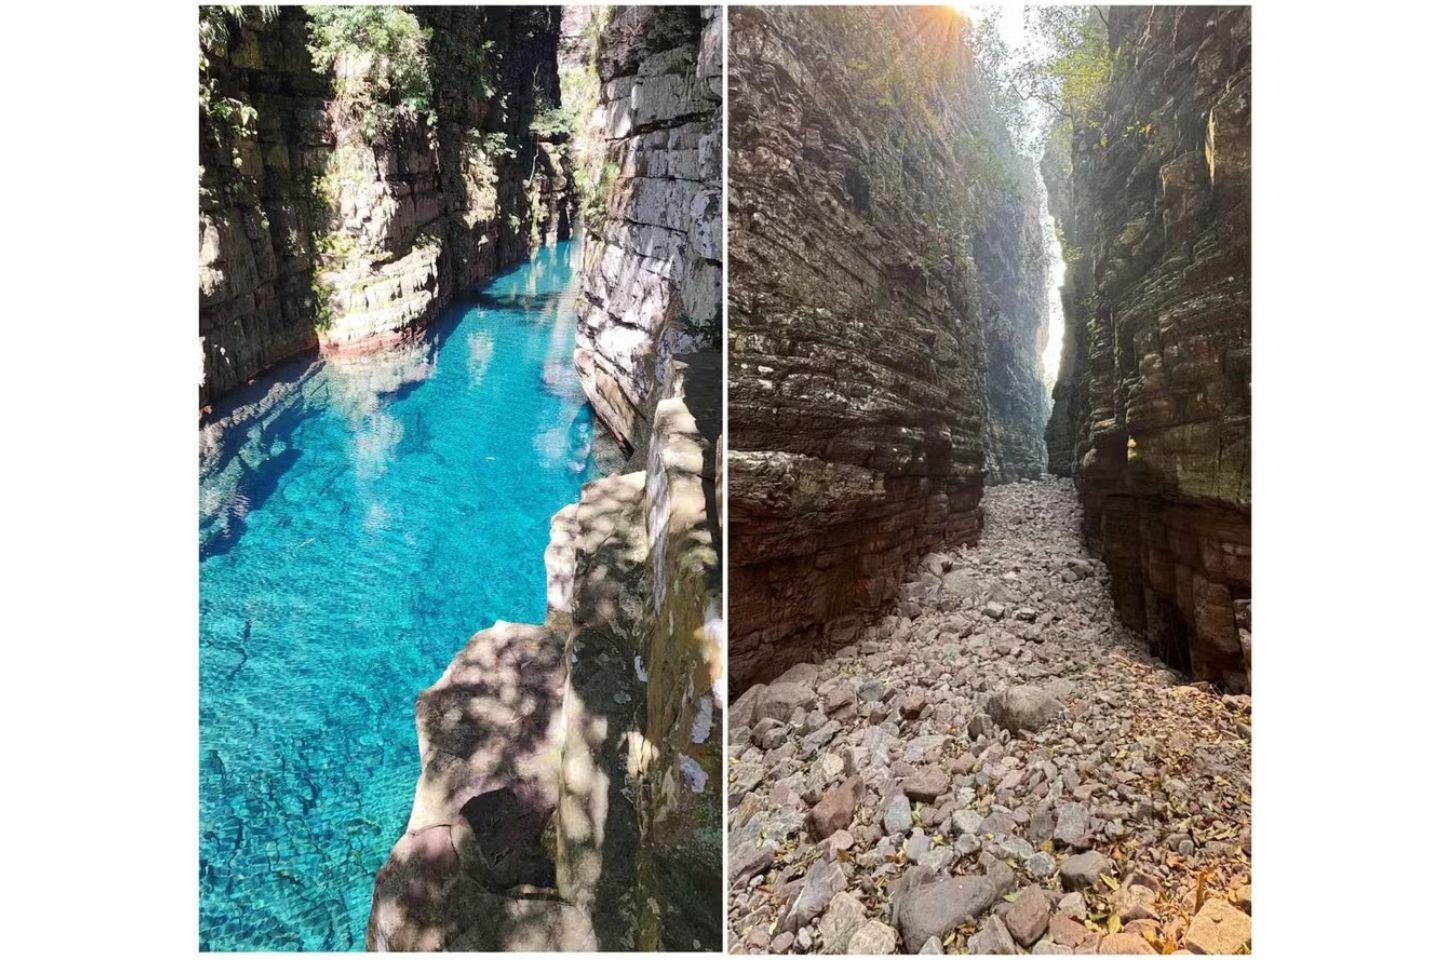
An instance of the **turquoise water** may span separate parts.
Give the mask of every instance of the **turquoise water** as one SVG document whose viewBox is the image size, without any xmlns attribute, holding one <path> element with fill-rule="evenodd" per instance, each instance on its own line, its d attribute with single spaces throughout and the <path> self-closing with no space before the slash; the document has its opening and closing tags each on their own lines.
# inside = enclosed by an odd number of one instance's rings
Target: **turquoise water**
<svg viewBox="0 0 1450 960">
<path fill-rule="evenodd" d="M 221 430 L 215 454 L 203 458 L 201 493 L 200 640 L 200 943 L 202 950 L 361 949 L 374 876 L 406 823 L 419 764 L 412 709 L 416 694 L 435 680 L 471 634 L 498 619 L 539 623 L 545 612 L 544 555 L 551 517 L 593 476 L 591 419 L 571 364 L 574 334 L 574 244 L 560 244 L 462 298 L 419 345 L 347 364 L 295 363 L 233 398 L 235 424 Z"/>
</svg>

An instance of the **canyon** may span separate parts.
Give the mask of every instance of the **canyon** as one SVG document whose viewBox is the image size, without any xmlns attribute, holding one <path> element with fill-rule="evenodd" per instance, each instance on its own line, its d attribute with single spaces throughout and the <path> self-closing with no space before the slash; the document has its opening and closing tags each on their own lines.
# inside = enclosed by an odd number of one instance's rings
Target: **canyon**
<svg viewBox="0 0 1450 960">
<path fill-rule="evenodd" d="M 226 39 L 202 50 L 200 153 L 199 279 L 201 372 L 200 402 L 204 406 L 290 356 L 316 349 L 325 354 L 359 353 L 417 338 L 458 292 L 527 257 L 543 243 L 571 236 L 572 179 L 556 137 L 536 133 L 530 124 L 559 95 L 555 59 L 559 11 L 546 8 L 417 8 L 411 41 L 426 46 L 426 100 L 405 105 L 371 102 L 368 91 L 384 82 L 369 75 L 380 57 L 347 49 L 318 69 L 309 33 L 310 15 L 301 8 L 281 6 L 271 18 L 252 12 L 226 26 Z M 227 17 L 218 7 L 205 16 Z"/>
<path fill-rule="evenodd" d="M 369 947 L 384 950 L 712 950 L 723 940 L 716 892 L 723 867 L 720 799 L 723 791 L 724 621 L 721 600 L 718 464 L 722 429 L 719 284 L 720 216 L 721 22 L 713 7 L 570 8 L 561 65 L 598 89 L 598 105 L 572 151 L 604 174 L 579 217 L 586 243 L 574 364 L 595 413 L 627 449 L 626 469 L 585 485 L 579 500 L 554 515 L 546 556 L 548 613 L 542 625 L 497 624 L 477 634 L 418 702 L 419 739 L 424 763 L 407 829 L 378 875 L 368 933 Z"/>
<path fill-rule="evenodd" d="M 1251 949 L 1249 451 L 1249 14 L 1246 8 L 1119 7 L 1042 14 L 1049 42 L 1068 45 L 1034 68 L 1058 79 L 1057 123 L 1046 134 L 1037 178 L 992 87 L 1020 93 L 977 36 L 944 11 L 898 8 L 731 10 L 730 496 L 729 920 L 731 953 L 1238 953 Z M 1049 406 L 1046 399 L 1049 299 L 1046 242 L 1062 248 L 1062 352 Z"/>
<path fill-rule="evenodd" d="M 315 458 L 279 426 L 358 387 L 348 457 L 362 479 L 408 472 L 389 457 L 421 452 L 451 466 L 452 451 L 436 451 L 443 410 L 412 413 L 405 426 L 388 415 L 435 393 L 435 377 L 457 384 L 461 348 L 470 380 L 454 391 L 485 391 L 494 405 L 502 371 L 533 359 L 540 321 L 573 353 L 561 369 L 547 352 L 525 396 L 565 403 L 578 390 L 585 418 L 551 424 L 531 441 L 546 470 L 513 474 L 535 500 L 554 488 L 558 469 L 588 481 L 550 523 L 534 599 L 512 598 L 513 610 L 541 609 L 540 623 L 498 621 L 474 635 L 414 704 L 419 773 L 410 810 L 368 810 L 398 831 L 373 885 L 365 930 L 347 931 L 347 913 L 317 922 L 318 906 L 268 908 L 264 926 L 226 920 L 205 942 L 266 945 L 253 937 L 384 950 L 540 949 L 713 950 L 721 943 L 724 637 L 720 561 L 722 428 L 721 13 L 710 7 L 395 7 L 203 11 L 199 275 L 203 478 L 273 472 Z M 271 487 L 215 496 L 219 513 L 203 517 L 204 551 L 231 552 Z M 511 579 L 491 567 L 516 564 L 497 548 L 516 541 L 502 531 L 455 594 Z M 567 339 L 554 318 L 578 246 L 578 299 Z M 482 475 L 528 457 L 510 448 L 470 460 Z M 247 669 L 252 622 L 225 648 Z M 390 530 L 383 502 L 366 505 L 366 530 Z M 415 542 L 447 538 L 417 529 L 395 546 L 410 563 Z M 465 437 L 462 453 L 504 427 L 491 421 Z M 434 640 L 404 634 L 409 666 Z M 314 786 L 293 829 L 303 832 L 319 797 Z M 517 315 L 517 331 L 488 327 Z"/>
<path fill-rule="evenodd" d="M 732 54 L 731 315 L 732 691 L 850 642 L 889 602 L 911 563 L 938 545 L 971 542 L 979 529 L 982 486 L 1052 473 L 1073 478 L 1084 501 L 1086 543 L 1108 563 L 1120 615 L 1172 666 L 1235 691 L 1248 691 L 1251 659 L 1249 509 L 1249 46 L 1247 16 L 1215 10 L 1160 9 L 1106 18 L 1115 66 L 1100 121 L 1048 139 L 1041 176 L 1067 264 L 1062 356 L 1048 419 L 1043 359 L 1048 311 L 1038 181 L 974 74 L 928 11 L 871 11 L 858 15 L 740 11 Z M 890 46 L 869 58 L 853 47 L 865 33 Z"/>
</svg>

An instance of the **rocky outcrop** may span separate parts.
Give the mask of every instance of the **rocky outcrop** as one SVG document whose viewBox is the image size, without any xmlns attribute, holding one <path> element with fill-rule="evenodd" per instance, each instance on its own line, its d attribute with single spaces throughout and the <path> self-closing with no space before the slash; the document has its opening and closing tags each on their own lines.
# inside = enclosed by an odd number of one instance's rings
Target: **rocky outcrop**
<svg viewBox="0 0 1450 960">
<path fill-rule="evenodd" d="M 557 141 L 530 128 L 537 114 L 559 102 L 554 63 L 559 13 L 549 8 L 419 8 L 411 14 L 426 45 L 429 102 L 376 105 L 389 122 L 380 130 L 353 103 L 369 82 L 370 57 L 352 52 L 319 64 L 309 50 L 309 13 L 285 6 L 273 14 L 250 8 L 236 17 L 208 7 L 202 17 L 212 17 L 213 40 L 203 48 L 201 128 L 200 300 L 201 402 L 205 405 L 290 354 L 317 347 L 329 355 L 361 352 L 415 337 L 460 290 L 529 255 L 538 245 L 571 235 L 574 202 L 567 153 Z"/>
<path fill-rule="evenodd" d="M 602 139 L 597 182 L 587 187 L 598 196 L 593 216 L 585 218 L 586 252 L 575 361 L 584 389 L 601 420 L 620 441 L 635 449 L 644 444 L 651 425 L 663 368 L 670 358 L 720 348 L 722 342 L 721 277 L 723 255 L 721 189 L 722 24 L 718 7 L 615 7 L 597 13 L 592 58 L 601 87 L 600 112 L 592 134 Z"/>
<path fill-rule="evenodd" d="M 377 877 L 367 936 L 370 950 L 716 950 L 722 937 L 716 892 L 722 868 L 720 806 L 723 783 L 724 640 L 719 561 L 719 524 L 714 501 L 718 409 L 701 398 L 699 420 L 686 403 L 692 390 L 657 404 L 646 470 L 608 476 L 585 486 L 578 501 L 555 515 L 547 556 L 549 612 L 544 626 L 498 623 L 473 638 L 440 679 L 417 699 L 417 723 L 423 767 L 406 831 Z M 719 372 L 697 369 L 696 376 L 718 396 Z"/>
<path fill-rule="evenodd" d="M 203 52 L 199 206 L 199 331 L 201 348 L 200 401 L 203 406 L 279 360 L 316 346 L 315 320 L 318 303 L 312 288 L 313 179 L 321 176 L 330 143 L 324 107 L 330 94 L 330 81 L 313 70 L 307 44 L 306 16 L 300 8 L 284 7 L 269 23 L 250 12 L 240 22 L 224 19 L 225 38 Z"/>
<path fill-rule="evenodd" d="M 740 8 L 731 10 L 731 308 L 730 391 L 731 682 L 734 690 L 846 643 L 891 598 L 913 560 L 940 543 L 971 543 L 982 526 L 978 502 L 990 468 L 999 479 L 1030 472 L 1038 453 L 1030 348 L 1041 336 L 1041 299 L 1022 254 L 1034 241 L 1030 182 L 973 77 L 955 15 L 940 8 Z"/>
<path fill-rule="evenodd" d="M 1068 264 L 1064 353 L 1047 438 L 1052 471 L 1073 477 L 1083 499 L 1087 542 L 1108 564 L 1120 613 L 1171 664 L 1231 689 L 1247 690 L 1250 670 L 1250 17 L 1247 8 L 1116 8 L 1109 13 L 1109 41 L 1116 57 L 1101 129 L 1081 129 L 1072 139 L 1069 156 L 1049 156 L 1043 164 L 1054 212 L 1062 226 Z"/>
<path fill-rule="evenodd" d="M 416 707 L 422 769 L 406 831 L 377 875 L 366 937 L 368 950 L 413 951 L 596 950 L 598 946 L 587 912 L 551 893 L 553 871 L 544 836 L 558 800 L 558 760 L 563 741 L 561 704 L 564 693 L 564 636 L 548 628 L 500 622 L 474 636 L 438 682 L 420 695 Z"/>
<path fill-rule="evenodd" d="M 723 788 L 724 626 L 721 610 L 718 515 L 714 512 L 715 464 L 710 436 L 718 437 L 718 413 L 702 403 L 699 420 L 681 396 L 658 403 L 644 470 L 609 477 L 589 485 L 579 503 L 556 516 L 549 556 L 551 623 L 566 624 L 570 635 L 564 771 L 556 856 L 560 893 L 591 911 L 603 943 L 617 949 L 709 950 L 721 940 L 717 901 L 711 896 L 721 872 L 719 803 Z M 718 394 L 719 368 L 702 378 Z"/>
</svg>

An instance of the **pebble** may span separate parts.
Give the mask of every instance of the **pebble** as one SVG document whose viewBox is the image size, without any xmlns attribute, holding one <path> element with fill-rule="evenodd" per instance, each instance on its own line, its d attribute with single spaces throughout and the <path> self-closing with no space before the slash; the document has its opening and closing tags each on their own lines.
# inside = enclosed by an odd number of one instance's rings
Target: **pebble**
<svg viewBox="0 0 1450 960">
<path fill-rule="evenodd" d="M 897 793 L 888 801 L 883 820 L 884 829 L 889 836 L 903 833 L 913 826 L 911 803 L 905 794 Z"/>
<path fill-rule="evenodd" d="M 973 955 L 999 955 L 1016 953 L 1016 946 L 1011 935 L 1003 921 L 998 916 L 991 916 L 977 932 L 968 938 L 967 945 L 968 952 Z"/>
<path fill-rule="evenodd" d="M 1002 914 L 1002 919 L 1014 939 L 1024 947 L 1032 946 L 1046 931 L 1051 911 L 1051 905 L 1044 891 L 1039 887 L 1034 885 L 1024 889 Z"/>
<path fill-rule="evenodd" d="M 1061 865 L 1060 873 L 1064 886 L 1070 889 L 1084 889 L 1092 887 L 1101 875 L 1110 872 L 1113 865 L 1111 860 L 1097 851 L 1088 851 L 1067 858 Z"/>
</svg>

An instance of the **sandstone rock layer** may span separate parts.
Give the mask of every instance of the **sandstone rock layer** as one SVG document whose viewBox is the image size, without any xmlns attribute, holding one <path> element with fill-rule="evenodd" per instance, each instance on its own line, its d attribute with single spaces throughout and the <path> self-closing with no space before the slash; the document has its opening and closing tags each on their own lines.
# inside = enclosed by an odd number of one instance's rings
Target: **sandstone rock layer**
<svg viewBox="0 0 1450 960">
<path fill-rule="evenodd" d="M 643 446 L 651 426 L 654 405 L 660 400 L 661 370 L 671 357 L 720 348 L 722 339 L 721 278 L 723 255 L 721 200 L 722 24 L 718 7 L 618 7 L 596 15 L 598 34 L 593 56 L 602 95 L 593 133 L 601 142 L 597 210 L 585 211 L 586 253 L 575 362 L 585 390 L 601 420 L 617 438 L 631 447 Z"/>
<path fill-rule="evenodd" d="M 1248 690 L 1250 670 L 1250 14 L 1248 8 L 1116 8 L 1108 14 L 1110 44 L 1117 54 L 1102 130 L 1079 130 L 1068 155 L 1050 154 L 1043 163 L 1054 213 L 1063 227 L 1069 271 L 1064 292 L 1066 326 L 1061 370 L 1046 436 L 1052 472 L 1073 477 L 1084 502 L 1087 543 L 1108 562 L 1119 610 L 1126 623 L 1145 632 L 1156 652 L 1171 664 L 1232 689 Z"/>
<path fill-rule="evenodd" d="M 427 55 L 433 98 L 420 109 L 392 107 L 393 121 L 385 132 L 368 131 L 335 90 L 356 80 L 357 64 L 344 60 L 319 68 L 308 51 L 309 17 L 303 8 L 283 7 L 270 16 L 248 7 L 240 15 L 218 14 L 224 33 L 214 47 L 203 51 L 200 162 L 199 274 L 201 374 L 200 401 L 204 406 L 289 355 L 314 348 L 333 354 L 361 353 L 416 337 L 458 292 L 527 257 L 538 245 L 571 236 L 574 197 L 566 150 L 555 139 L 533 133 L 531 122 L 559 99 L 555 62 L 559 15 L 557 9 L 421 7 L 411 12 L 431 32 Z M 500 52 L 484 78 L 475 53 L 487 44 Z"/>
<path fill-rule="evenodd" d="M 1003 127 L 980 97 L 960 39 L 961 22 L 947 10 L 919 8 L 738 8 L 731 9 L 730 394 L 731 679 L 736 690 L 850 641 L 869 617 L 891 598 L 909 565 L 937 544 L 971 542 L 981 527 L 979 501 L 986 479 L 1035 474 L 1042 466 L 1040 361 L 1033 359 L 1045 321 L 1042 267 L 1023 264 L 1039 235 L 1034 202 L 1011 198 L 1015 170 L 1031 190 L 1030 171 L 1011 150 Z"/>
</svg>

